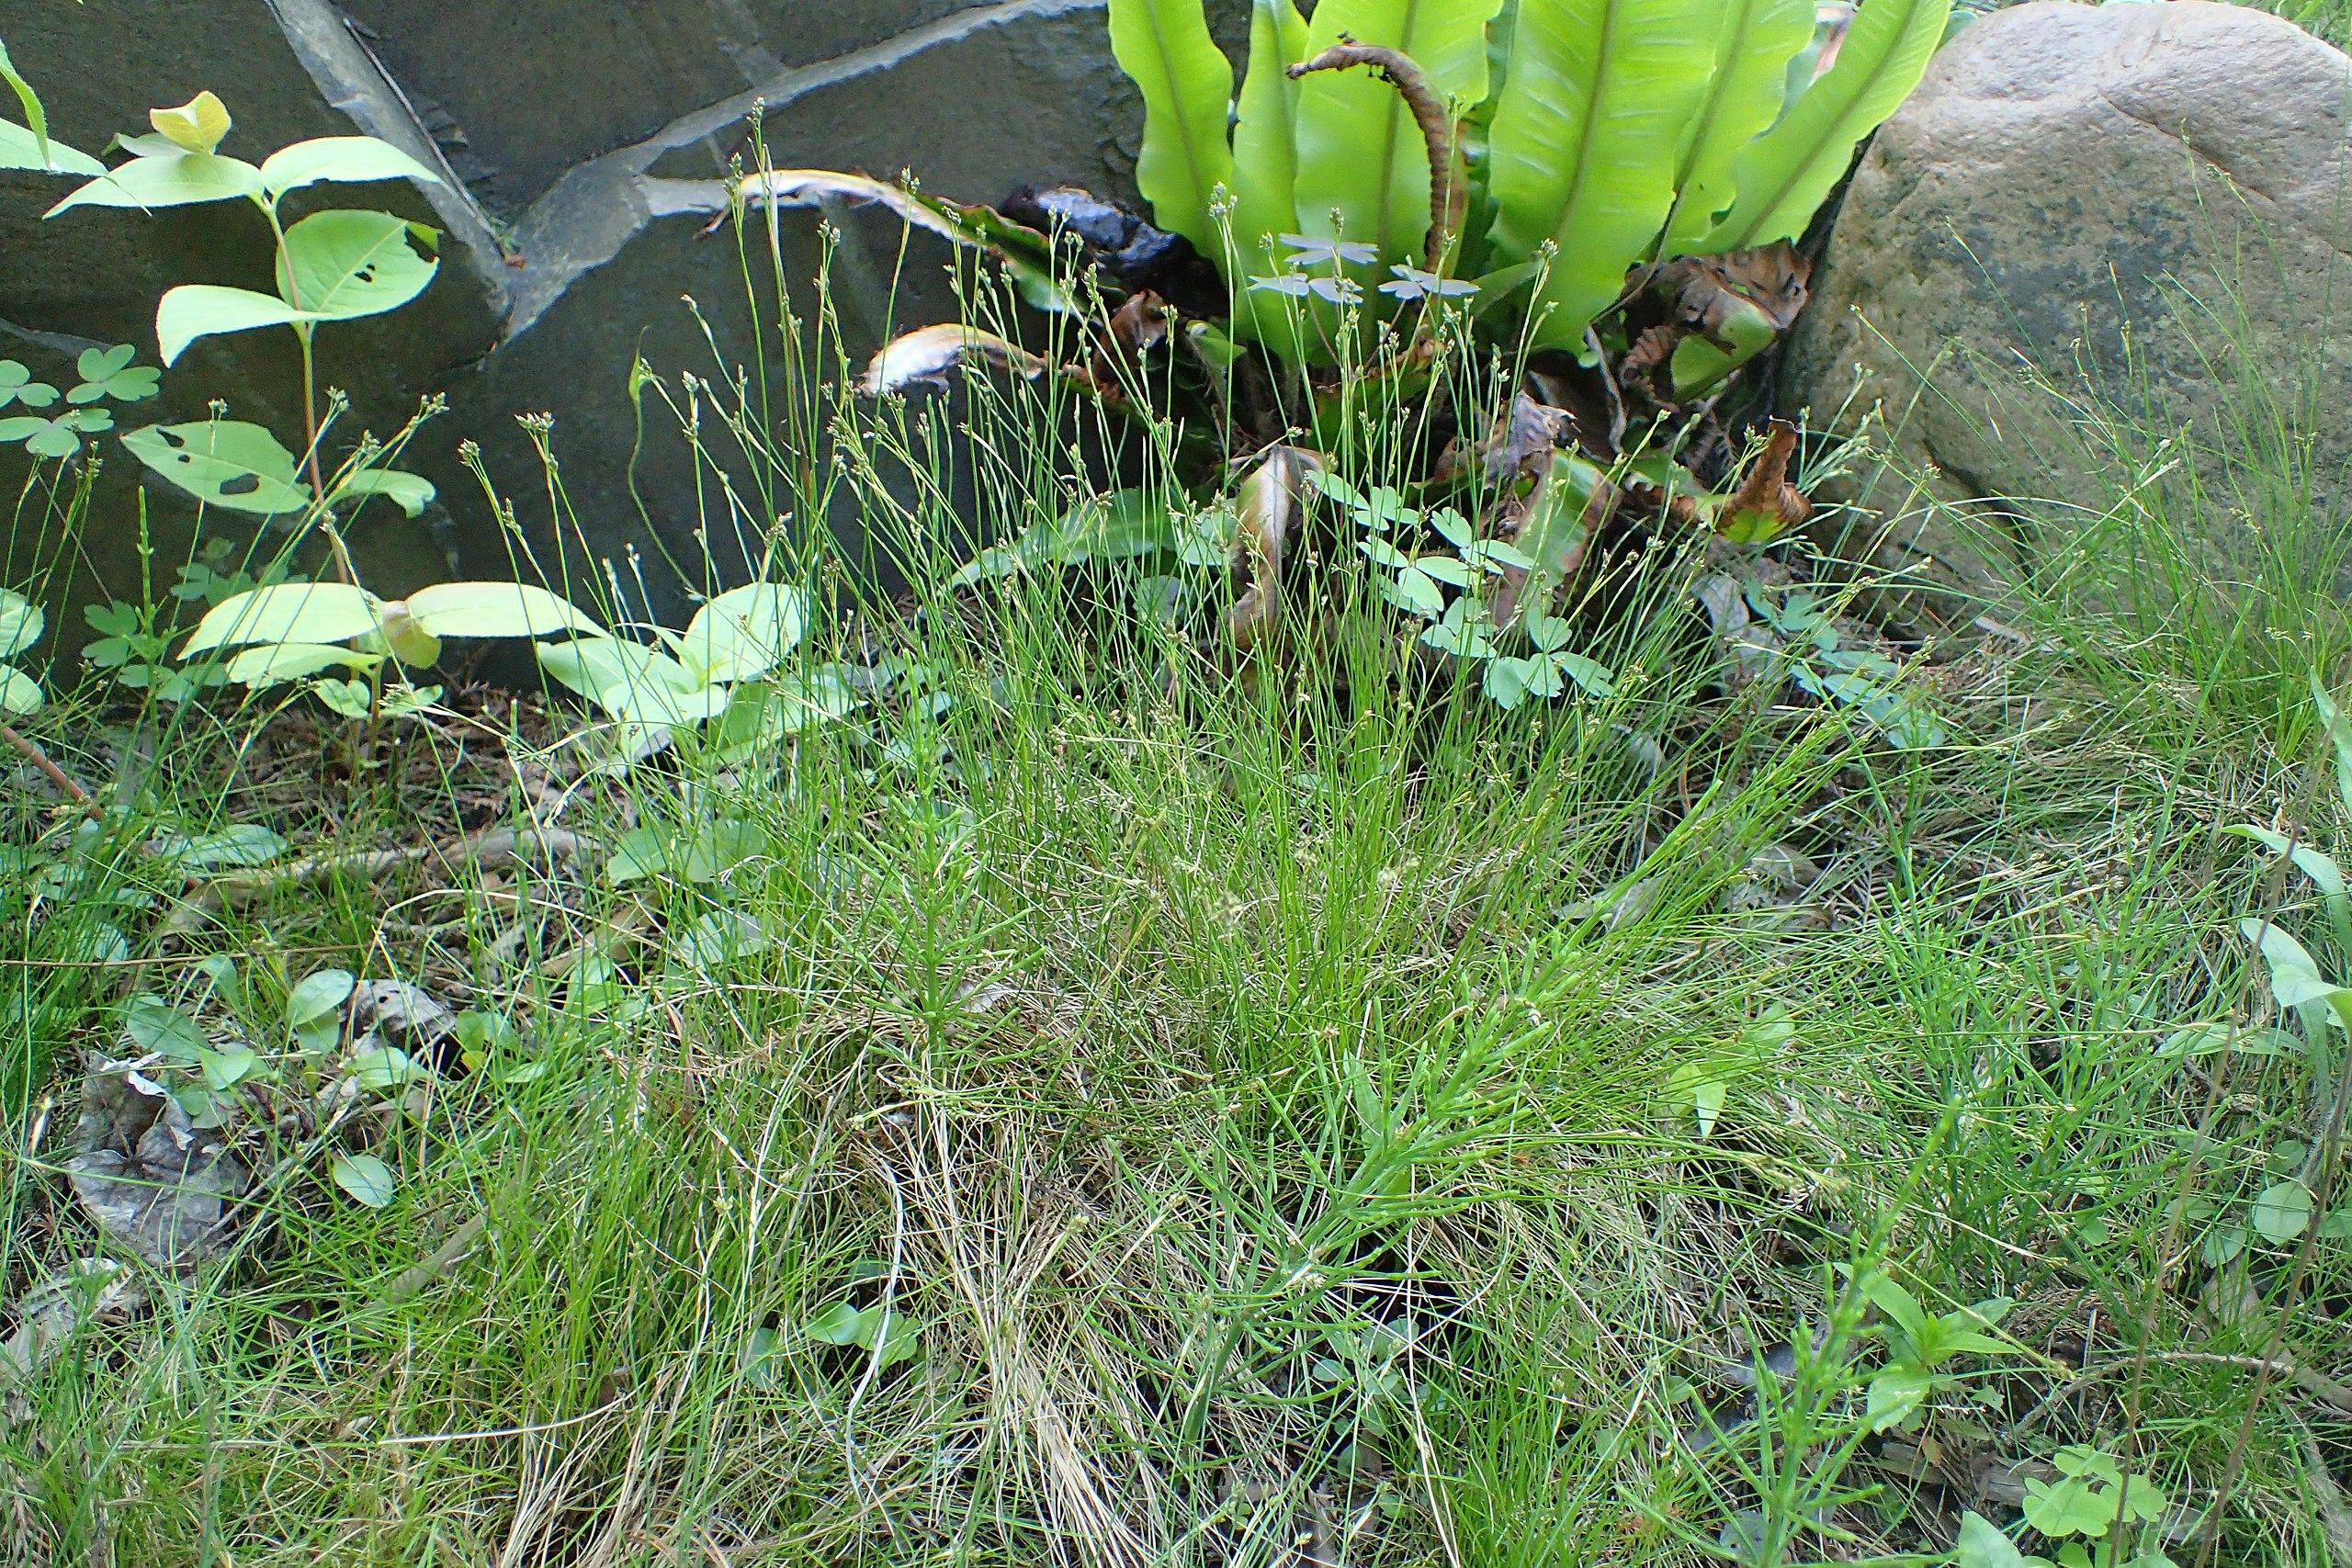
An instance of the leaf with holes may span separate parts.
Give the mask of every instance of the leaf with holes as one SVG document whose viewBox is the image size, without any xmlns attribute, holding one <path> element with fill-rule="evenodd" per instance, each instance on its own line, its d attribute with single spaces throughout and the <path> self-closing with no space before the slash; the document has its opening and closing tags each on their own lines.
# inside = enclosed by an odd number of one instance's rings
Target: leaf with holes
<svg viewBox="0 0 2352 1568">
<path fill-rule="evenodd" d="M 153 470 L 207 503 L 250 513 L 275 515 L 302 511 L 311 498 L 296 482 L 295 459 L 266 429 L 255 424 L 228 421 L 206 421 L 176 425 L 153 426 L 125 434 L 122 444 Z"/>
<path fill-rule="evenodd" d="M 387 213 L 334 209 L 301 220 L 287 231 L 277 276 L 278 293 L 286 305 L 317 320 L 352 320 L 391 310 L 415 298 L 431 282 L 438 263 L 415 247 L 433 248 L 438 231 Z"/>
</svg>

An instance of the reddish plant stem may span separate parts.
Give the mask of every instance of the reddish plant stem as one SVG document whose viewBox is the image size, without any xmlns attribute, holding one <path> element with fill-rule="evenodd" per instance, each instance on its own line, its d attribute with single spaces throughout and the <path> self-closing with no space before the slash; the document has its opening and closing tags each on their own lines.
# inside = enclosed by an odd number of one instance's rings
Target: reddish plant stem
<svg viewBox="0 0 2352 1568">
<path fill-rule="evenodd" d="M 1393 48 L 1361 44 L 1343 35 L 1339 42 L 1309 60 L 1287 67 L 1287 74 L 1294 79 L 1314 73 L 1365 66 L 1395 87 L 1422 132 L 1430 168 L 1430 226 L 1425 247 L 1426 266 L 1430 273 L 1442 272 L 1446 251 L 1460 223 L 1466 193 L 1455 178 L 1453 130 L 1444 105 L 1423 71 L 1409 56 Z"/>
<path fill-rule="evenodd" d="M 88 806 L 92 799 L 91 793 L 63 771 L 36 742 L 4 722 L 0 722 L 0 738 L 35 766 L 77 806 Z"/>
</svg>

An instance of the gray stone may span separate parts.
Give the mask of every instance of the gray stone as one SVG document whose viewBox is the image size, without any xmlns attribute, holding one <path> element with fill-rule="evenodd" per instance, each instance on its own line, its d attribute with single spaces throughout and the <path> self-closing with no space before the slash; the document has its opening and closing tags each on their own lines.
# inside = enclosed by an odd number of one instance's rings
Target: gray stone
<svg viewBox="0 0 2352 1568">
<path fill-rule="evenodd" d="M 2352 294 L 2352 61 L 2290 24 L 2255 10 L 2199 0 L 2089 6 L 2040 0 L 1978 19 L 1942 51 L 1912 99 L 1882 129 L 1856 173 L 1784 369 L 1783 403 L 1815 415 L 1882 404 L 1894 428 L 1894 470 L 1871 474 L 1861 498 L 1901 520 L 1879 563 L 1978 595 L 1996 595 L 2025 572 L 2065 568 L 2082 532 L 2066 522 L 2108 506 L 2132 460 L 2074 411 L 2096 410 L 2110 428 L 2192 432 L 2213 451 L 2228 451 L 2241 371 L 2295 394 L 2352 384 L 2352 338 L 2326 323 Z M 2313 428 L 2302 483 L 2324 503 L 2347 495 L 2352 423 L 2332 416 Z M 2213 554 L 2234 549 L 2226 506 L 2211 506 Z M 2207 484 L 2258 475 L 2214 457 Z M 1922 508 L 1906 486 L 1919 476 L 1937 505 Z"/>
<path fill-rule="evenodd" d="M 1100 0 L 1015 0 L 967 9 L 847 56 L 793 70 L 673 120 L 656 135 L 569 169 L 513 228 L 520 258 L 507 336 L 498 351 L 452 384 L 451 430 L 477 441 L 500 493 L 514 499 L 534 550 L 562 552 L 568 577 L 636 551 L 656 612 L 676 614 L 688 589 L 706 589 L 705 541 L 720 581 L 747 570 L 743 535 L 760 525 L 732 518 L 669 411 L 649 391 L 641 433 L 628 393 L 630 367 L 640 357 L 675 390 L 684 371 L 711 378 L 756 363 L 741 262 L 731 231 L 701 232 L 726 206 L 726 159 L 750 145 L 746 119 L 762 104 L 772 162 L 895 176 L 911 169 L 932 191 L 995 201 L 1021 183 L 1070 181 L 1129 196 L 1139 107 L 1110 55 Z M 797 310 L 809 310 L 820 253 L 820 220 L 841 231 L 830 274 L 841 347 L 858 365 L 893 331 L 956 316 L 945 246 L 925 234 L 903 243 L 901 224 L 879 209 L 782 212 L 775 230 Z M 549 414 L 568 513 L 554 526 L 536 442 L 516 420 Z M 459 538 L 469 570 L 504 570 L 507 543 L 461 518 Z M 703 451 L 730 473 L 739 497 L 759 494 L 756 468 L 707 430 Z M 854 497 L 840 494 L 829 521 L 855 557 L 862 542 Z M 773 321 L 763 238 L 754 243 L 763 311 Z M 435 446 L 427 471 L 453 480 L 454 454 Z M 780 371 L 767 390 L 786 397 Z"/>
<path fill-rule="evenodd" d="M 442 490 L 431 533 L 392 520 L 363 528 L 355 546 L 372 584 L 396 593 L 434 576 L 505 572 L 514 548 L 470 473 L 462 446 L 472 440 L 535 555 L 567 570 L 671 556 L 701 588 L 705 525 L 722 576 L 748 569 L 734 535 L 765 526 L 764 502 L 738 525 L 655 395 L 631 405 L 630 369 L 640 357 L 675 391 L 687 372 L 719 379 L 758 359 L 733 234 L 700 232 L 723 208 L 729 160 L 750 157 L 755 108 L 774 163 L 920 178 L 942 194 L 995 201 L 1022 183 L 1071 181 L 1130 201 L 1141 107 L 1110 56 L 1102 0 L 145 0 L 141 5 L 46 8 L 10 28 L 11 52 L 46 91 L 59 136 L 94 152 L 151 107 L 213 87 L 238 117 L 227 151 L 256 156 L 289 140 L 360 130 L 395 141 L 447 176 L 442 189 L 369 186 L 363 196 L 446 230 L 443 273 L 417 306 L 322 332 L 325 378 L 352 395 L 342 439 L 394 428 L 424 392 L 446 391 L 451 403 L 403 458 Z M 55 380 L 86 342 L 152 344 L 154 301 L 179 281 L 269 288 L 260 215 L 229 205 L 153 214 L 78 210 L 45 225 L 39 217 L 66 185 L 0 175 L 0 348 Z M 783 213 L 776 226 L 787 277 L 806 309 L 829 224 L 842 234 L 831 271 L 842 353 L 854 365 L 896 330 L 955 314 L 944 249 L 876 209 Z M 136 421 L 198 417 L 210 397 L 297 440 L 303 422 L 292 346 L 248 334 L 198 344 Z M 95 525 L 104 592 L 129 587 L 131 460 L 109 446 L 107 486 Z M 533 435 L 517 419 L 548 415 L 565 482 L 557 527 Z M 187 511 L 175 492 L 151 485 L 164 569 L 186 543 Z M 1248 0 L 1211 0 L 1216 32 L 1239 60 Z M 686 597 L 677 574 L 652 571 L 653 608 L 673 613 Z M 725 459 L 739 496 L 759 491 L 752 464 Z M 829 520 L 855 542 L 854 507 L 840 506 Z M 12 481 L 21 459 L 0 451 L 0 484 Z"/>
<path fill-rule="evenodd" d="M 676 0 L 658 6 L 552 0 L 437 0 L 430 25 L 419 25 L 414 0 L 353 0 L 346 7 L 366 42 L 413 96 L 449 156 L 490 206 L 517 217 L 576 164 L 654 137 L 684 113 L 753 93 L 802 67 L 852 54 L 960 10 L 978 7 L 982 0 L 853 0 L 844 4 L 812 4 L 810 0 Z"/>
</svg>

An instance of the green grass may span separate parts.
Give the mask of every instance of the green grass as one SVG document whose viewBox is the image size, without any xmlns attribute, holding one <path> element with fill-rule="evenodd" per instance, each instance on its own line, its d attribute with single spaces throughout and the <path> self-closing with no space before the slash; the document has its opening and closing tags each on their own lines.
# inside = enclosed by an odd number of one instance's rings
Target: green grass
<svg viewBox="0 0 2352 1568">
<path fill-rule="evenodd" d="M 1823 710 L 1720 696 L 1682 563 L 1657 562 L 1642 606 L 1594 636 L 1617 694 L 1501 714 L 1396 680 L 1379 620 L 1343 603 L 1333 637 L 1243 676 L 1104 611 L 1119 572 L 1024 580 L 956 609 L 832 616 L 814 654 L 892 671 L 854 719 L 730 756 L 690 742 L 624 772 L 605 741 L 500 705 L 368 735 L 153 709 L 140 747 L 66 708 L 34 734 L 119 805 L 124 829 L 76 900 L 17 899 L 5 953 L 30 1060 L 114 1050 L 122 992 L 199 993 L 198 959 L 230 961 L 202 1016 L 262 1045 L 292 1104 L 283 998 L 302 976 L 335 965 L 513 1020 L 522 1040 L 473 1067 L 450 1051 L 404 1112 L 364 1092 L 340 1123 L 238 1124 L 265 1173 L 247 1214 L 207 1265 L 83 1329 L 0 1399 L 0 1558 L 27 1564 L 1505 1564 L 1939 1560 L 1968 1509 L 2014 1528 L 2018 1491 L 2064 1444 L 2101 1444 L 2167 1490 L 2179 1563 L 2323 1564 L 2352 1444 L 2352 1256 L 2341 1239 L 2208 1247 L 2297 1161 L 2325 1092 L 2299 1055 L 2161 1050 L 2186 1025 L 2275 1021 L 2238 920 L 2274 912 L 2335 975 L 2352 963 L 2290 878 L 2225 826 L 2251 820 L 2347 847 L 2279 613 L 2145 617 L 2146 605 L 2046 604 L 2024 649 L 1992 642 L 1921 677 L 1952 744 L 1898 754 Z M 131 848 L 161 824 L 268 820 L 311 854 L 442 842 L 500 820 L 571 829 L 595 849 L 562 864 L 320 876 L 164 931 L 185 891 Z M 100 1247 L 65 1178 L 80 1090 L 65 1074 L 10 1122 L 7 1294 Z M 1868 1431 L 1868 1384 L 1888 1358 L 1883 1278 L 1939 1312 L 2006 1297 L 2007 1350 L 1958 1358 L 1917 1434 Z M 132 971 L 58 961 L 59 921 L 129 885 L 160 900 L 130 914 Z M 1049 457 L 1023 435 L 976 479 L 994 513 L 1017 524 L 1057 503 Z M 2198 501 L 2181 487 L 2106 519 L 2134 549 L 2172 549 Z M 324 1177 L 330 1148 L 373 1148 L 398 1176 L 390 1203 L 363 1208 Z M 10 842 L 54 833 L 60 814 L 11 777 Z M 2334 547 L 2328 519 L 2282 509 L 2280 549 Z M 871 432 L 876 461 L 922 450 L 905 425 Z M 617 877 L 602 852 L 621 844 L 652 874 Z"/>
</svg>

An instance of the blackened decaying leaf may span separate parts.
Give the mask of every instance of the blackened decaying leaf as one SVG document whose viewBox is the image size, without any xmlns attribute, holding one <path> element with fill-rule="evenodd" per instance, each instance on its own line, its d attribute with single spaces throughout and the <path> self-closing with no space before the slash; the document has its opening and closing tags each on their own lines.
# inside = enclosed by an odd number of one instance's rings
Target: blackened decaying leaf
<svg viewBox="0 0 2352 1568">
<path fill-rule="evenodd" d="M 1264 452 L 1257 468 L 1240 488 L 1236 534 L 1229 557 L 1229 571 L 1241 591 L 1227 613 L 1227 631 L 1237 651 L 1248 652 L 1278 625 L 1281 606 L 1281 581 L 1285 558 L 1297 528 L 1306 491 L 1323 467 L 1319 455 L 1296 446 L 1277 446 Z"/>
<path fill-rule="evenodd" d="M 75 1156 L 65 1167 L 76 1195 L 108 1235 L 157 1267 L 174 1269 L 192 1269 L 209 1253 L 235 1213 L 231 1204 L 246 1190 L 252 1174 L 218 1133 L 198 1130 L 186 1111 L 137 1072 L 119 1063 L 96 1064 L 85 1084 Z"/>
<path fill-rule="evenodd" d="M 1594 363 L 1589 366 L 1564 353 L 1541 354 L 1530 364 L 1529 379 L 1543 403 L 1564 411 L 1570 416 L 1575 444 L 1589 457 L 1604 463 L 1613 460 L 1622 450 L 1627 423 L 1624 405 L 1600 344 L 1593 340 Z"/>
<path fill-rule="evenodd" d="M 1048 235 L 1075 238 L 1084 264 L 1098 268 L 1124 293 L 1150 289 L 1188 315 L 1213 318 L 1226 315 L 1229 299 L 1220 273 L 1185 237 L 1162 231 L 1075 185 L 1021 188 L 1001 207 L 1005 219 Z"/>
</svg>

